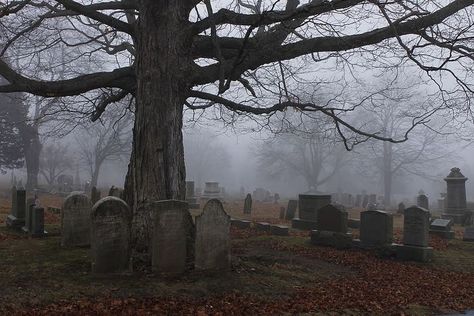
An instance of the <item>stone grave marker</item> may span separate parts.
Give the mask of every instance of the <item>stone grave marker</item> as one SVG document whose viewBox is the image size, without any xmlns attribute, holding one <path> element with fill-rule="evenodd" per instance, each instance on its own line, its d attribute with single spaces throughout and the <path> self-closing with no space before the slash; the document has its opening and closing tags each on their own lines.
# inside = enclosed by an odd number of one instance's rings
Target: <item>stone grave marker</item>
<svg viewBox="0 0 474 316">
<path fill-rule="evenodd" d="M 205 270 L 209 271 L 218 270 L 229 270 L 231 265 L 230 246 L 230 217 L 225 211 L 221 202 L 216 199 L 210 199 L 205 205 L 202 214 L 196 217 L 195 260 L 195 268 L 198 270 Z"/>
<path fill-rule="evenodd" d="M 404 212 L 406 208 L 405 204 L 402 202 L 398 204 L 398 208 L 397 212 L 400 214 L 404 214 Z"/>
<path fill-rule="evenodd" d="M 32 207 L 31 218 L 31 230 L 30 230 L 32 237 L 36 237 L 36 238 L 45 236 L 47 233 L 44 228 L 44 208 L 40 207 L 36 207 L 33 203 Z"/>
<path fill-rule="evenodd" d="M 366 248 L 379 247 L 387 246 L 392 244 L 393 240 L 393 219 L 392 215 L 386 212 L 382 211 L 366 211 L 361 213 L 360 242 L 362 247 Z"/>
<path fill-rule="evenodd" d="M 293 218 L 292 223 L 292 227 L 298 229 L 309 230 L 317 228 L 317 218 L 318 210 L 323 207 L 331 203 L 331 195 L 320 195 L 300 194 L 298 203 L 299 211 L 299 218 Z"/>
<path fill-rule="evenodd" d="M 12 189 L 12 205 L 11 214 L 7 215 L 6 223 L 7 227 L 18 229 L 21 229 L 25 225 L 26 205 L 26 193 L 25 189 L 21 187 L 17 188 L 14 186 Z"/>
<path fill-rule="evenodd" d="M 439 236 L 442 238 L 447 239 L 453 239 L 455 234 L 452 228 L 453 228 L 453 224 L 454 224 L 452 219 L 436 219 L 431 222 L 429 230 L 429 233 Z"/>
<path fill-rule="evenodd" d="M 463 241 L 474 242 L 474 227 L 472 226 L 470 227 L 466 227 L 464 231 L 463 240 Z"/>
<path fill-rule="evenodd" d="M 152 270 L 158 273 L 168 275 L 175 275 L 184 273 L 186 270 L 192 268 L 194 261 L 194 256 L 195 230 L 192 218 L 188 210 L 188 204 L 183 201 L 173 200 L 157 201 L 150 204 L 153 214 L 152 258 Z"/>
<path fill-rule="evenodd" d="M 286 221 L 287 220 L 292 220 L 295 216 L 298 204 L 298 201 L 296 200 L 289 200 L 285 216 Z"/>
<path fill-rule="evenodd" d="M 448 176 L 444 179 L 447 185 L 447 192 L 445 200 L 445 207 L 444 214 L 441 216 L 446 219 L 453 219 L 454 223 L 459 224 L 463 224 L 463 220 L 464 214 L 467 209 L 466 186 L 466 182 L 468 178 L 464 176 L 461 172 L 459 168 L 452 168 Z"/>
<path fill-rule="evenodd" d="M 247 195 L 244 202 L 244 214 L 251 214 L 252 208 L 252 198 L 251 194 L 247 194 Z"/>
<path fill-rule="evenodd" d="M 417 206 L 413 206 L 406 209 L 404 213 L 403 241 L 403 245 L 398 245 L 396 249 L 397 253 L 397 257 L 407 260 L 412 260 L 424 262 L 431 260 L 433 252 L 432 248 L 428 246 L 429 237 L 430 215 L 429 211 L 423 208 Z"/>
<path fill-rule="evenodd" d="M 425 209 L 429 209 L 429 202 L 428 197 L 424 194 L 419 194 L 417 198 L 417 205 Z"/>
<path fill-rule="evenodd" d="M 127 204 L 122 200 L 113 196 L 108 196 L 98 201 L 92 209 L 91 220 L 91 252 L 92 272 L 97 273 L 118 273 L 130 270 L 130 253 L 131 223 L 132 215 L 131 211 Z"/>
<path fill-rule="evenodd" d="M 32 214 L 35 207 L 35 198 L 28 198 L 27 201 L 27 207 L 25 215 L 25 225 L 22 229 L 25 233 L 29 233 L 31 232 L 32 224 Z"/>
<path fill-rule="evenodd" d="M 337 206 L 330 204 L 318 209 L 317 220 L 317 230 L 311 230 L 311 242 L 316 245 L 331 246 L 341 249 L 351 247 L 352 243 L 352 235 L 348 231 L 348 215 L 343 206 Z"/>
<path fill-rule="evenodd" d="M 270 228 L 270 232 L 272 235 L 281 236 L 288 236 L 289 234 L 289 228 L 288 226 L 280 225 L 271 225 Z"/>
<path fill-rule="evenodd" d="M 61 244 L 63 247 L 84 246 L 90 245 L 90 237 L 91 215 L 92 205 L 87 195 L 81 192 L 73 192 L 64 200 L 61 213 L 61 238 L 62 236 Z"/>
</svg>

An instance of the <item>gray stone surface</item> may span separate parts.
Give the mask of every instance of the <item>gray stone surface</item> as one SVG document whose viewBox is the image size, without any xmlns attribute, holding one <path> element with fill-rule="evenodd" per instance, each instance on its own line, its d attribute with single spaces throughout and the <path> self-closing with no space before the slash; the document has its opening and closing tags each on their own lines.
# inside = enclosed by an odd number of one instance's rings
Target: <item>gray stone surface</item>
<svg viewBox="0 0 474 316">
<path fill-rule="evenodd" d="M 433 256 L 433 248 L 429 247 L 422 247 L 406 245 L 396 245 L 396 254 L 398 258 L 402 260 L 406 260 L 422 262 L 428 262 L 432 260 Z"/>
<path fill-rule="evenodd" d="M 329 204 L 319 209 L 317 215 L 317 230 L 322 231 L 329 231 L 343 233 L 347 233 L 348 227 L 348 214 L 345 210 L 343 206 L 336 207 L 335 205 Z"/>
<path fill-rule="evenodd" d="M 417 205 L 420 207 L 427 209 L 429 209 L 429 202 L 428 197 L 424 194 L 419 194 L 417 198 Z"/>
<path fill-rule="evenodd" d="M 413 246 L 426 247 L 428 246 L 429 236 L 430 214 L 428 210 L 415 206 L 413 206 L 406 209 L 404 213 L 403 244 Z"/>
<path fill-rule="evenodd" d="M 195 218 L 196 224 L 195 253 L 195 268 L 198 270 L 229 270 L 231 265 L 230 223 L 230 217 L 225 211 L 221 202 L 216 199 L 210 199 L 203 208 L 203 213 Z"/>
<path fill-rule="evenodd" d="M 445 206 L 446 204 L 445 213 L 447 215 L 452 215 L 452 219 L 457 223 L 462 224 L 463 215 L 467 208 L 467 204 L 465 183 L 468 179 L 462 174 L 459 168 L 452 168 L 450 174 L 444 179 L 447 184 L 447 192 L 445 200 Z"/>
<path fill-rule="evenodd" d="M 271 225 L 270 227 L 270 231 L 272 235 L 281 236 L 288 236 L 289 234 L 289 228 L 288 226 L 280 225 Z"/>
<path fill-rule="evenodd" d="M 251 221 L 245 220 L 235 219 L 231 219 L 231 225 L 238 228 L 245 229 L 250 228 L 251 226 Z"/>
<path fill-rule="evenodd" d="M 264 231 L 269 232 L 270 230 L 270 225 L 271 227 L 270 223 L 266 222 L 258 222 L 256 223 L 255 224 L 255 228 L 260 231 Z"/>
<path fill-rule="evenodd" d="M 101 198 L 101 191 L 99 190 L 94 186 L 91 190 L 91 202 L 93 205 L 98 202 Z"/>
<path fill-rule="evenodd" d="M 61 244 L 63 247 L 84 246 L 88 246 L 90 243 L 90 237 L 91 215 L 92 205 L 87 195 L 81 192 L 73 192 L 64 200 L 61 213 L 61 236 L 62 234 Z"/>
<path fill-rule="evenodd" d="M 244 214 L 251 214 L 252 208 L 252 198 L 251 194 L 247 194 L 247 195 L 244 201 L 244 211 L 243 209 Z"/>
<path fill-rule="evenodd" d="M 299 219 L 304 220 L 317 222 L 317 214 L 319 209 L 331 203 L 331 195 L 314 195 L 300 194 L 298 203 L 299 209 Z"/>
<path fill-rule="evenodd" d="M 193 181 L 186 181 L 186 199 L 194 198 L 195 196 L 195 182 Z"/>
<path fill-rule="evenodd" d="M 389 245 L 393 242 L 393 219 L 392 215 L 382 211 L 366 211 L 361 213 L 360 239 L 362 247 L 381 247 Z"/>
<path fill-rule="evenodd" d="M 151 246 L 152 250 L 152 270 L 158 273 L 168 275 L 174 275 L 181 274 L 193 266 L 194 256 L 195 230 L 191 215 L 188 210 L 188 205 L 185 201 L 169 200 L 155 202 L 150 204 L 153 214 L 153 234 Z"/>
<path fill-rule="evenodd" d="M 126 203 L 117 197 L 109 196 L 98 201 L 93 207 L 91 217 L 91 255 L 92 271 L 95 273 L 116 273 L 130 270 L 130 249 L 131 227 L 132 212 Z"/>
<path fill-rule="evenodd" d="M 288 203 L 287 209 L 285 215 L 285 219 L 287 220 L 291 220 L 296 217 L 295 216 L 298 205 L 298 201 L 296 200 L 289 200 Z"/>
<path fill-rule="evenodd" d="M 294 218 L 292 221 L 292 228 L 302 230 L 313 230 L 317 229 L 317 225 L 316 221 L 313 221 L 303 220 L 299 218 Z"/>
<path fill-rule="evenodd" d="M 466 227 L 464 231 L 463 241 L 465 241 L 474 242 L 474 227 Z"/>
<path fill-rule="evenodd" d="M 38 237 L 42 237 L 46 235 L 46 231 L 44 229 L 44 208 L 40 207 L 36 207 L 33 203 L 31 211 L 31 227 L 30 231 L 32 236 L 38 238 Z"/>
<path fill-rule="evenodd" d="M 453 225 L 453 221 L 449 219 L 436 219 L 432 221 L 430 225 L 430 231 L 449 231 L 451 230 Z"/>
<path fill-rule="evenodd" d="M 27 233 L 29 233 L 31 232 L 32 224 L 32 215 L 35 207 L 34 200 L 35 199 L 30 198 L 27 202 L 27 210 L 25 216 L 25 226 L 23 227 L 23 231 Z"/>
</svg>

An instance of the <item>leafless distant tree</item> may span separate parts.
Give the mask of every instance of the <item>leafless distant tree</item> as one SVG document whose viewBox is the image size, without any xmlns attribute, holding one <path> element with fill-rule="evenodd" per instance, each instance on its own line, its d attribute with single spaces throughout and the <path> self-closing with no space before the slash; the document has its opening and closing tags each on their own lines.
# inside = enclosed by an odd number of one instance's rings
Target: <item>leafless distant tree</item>
<svg viewBox="0 0 474 316">
<path fill-rule="evenodd" d="M 49 187 L 52 187 L 56 182 L 57 178 L 65 172 L 72 169 L 74 164 L 74 161 L 70 152 L 68 146 L 58 143 L 54 143 L 50 144 L 45 144 L 40 157 L 40 172 L 46 181 Z"/>
<path fill-rule="evenodd" d="M 128 0 L 92 2 L 83 0 L 18 0 L 4 3 L 0 10 L 0 21 L 5 39 L 1 53 L 0 73 L 9 83 L 0 87 L 0 92 L 26 92 L 46 97 L 80 97 L 91 100 L 92 108 L 81 108 L 79 112 L 89 112 L 95 120 L 105 111 L 108 105 L 123 99 L 130 94 L 136 98 L 133 148 L 125 185 L 126 198 L 135 212 L 133 234 L 136 245 L 146 243 L 150 225 L 146 201 L 161 199 L 185 199 L 185 171 L 182 130 L 183 106 L 196 110 L 214 107 L 239 114 L 269 115 L 293 107 L 303 111 L 316 111 L 331 118 L 342 138 L 346 132 L 388 141 L 405 141 L 408 135 L 404 134 L 400 139 L 386 138 L 347 121 L 344 113 L 358 109 L 349 104 L 327 106 L 302 102 L 286 93 L 276 99 L 265 95 L 270 87 L 259 80 L 259 73 L 269 71 L 268 67 L 283 68 L 288 61 L 317 65 L 333 74 L 343 70 L 345 79 L 364 69 L 380 67 L 398 67 L 404 64 L 414 64 L 438 86 L 447 104 L 462 93 L 470 97 L 472 93 L 472 45 L 474 0 L 392 1 L 330 0 L 285 1 L 265 0 L 254 3 L 247 1 L 174 0 L 166 1 L 146 0 L 132 1 Z M 65 60 L 71 73 L 63 80 L 52 79 L 31 68 L 31 61 L 63 45 L 69 50 L 78 52 L 76 58 Z M 13 56 L 20 56 L 19 67 L 8 61 Z M 453 86 L 443 85 L 445 79 L 453 80 Z M 412 123 L 416 125 L 424 123 L 422 117 Z M 108 55 L 107 62 L 95 63 Z"/>
</svg>

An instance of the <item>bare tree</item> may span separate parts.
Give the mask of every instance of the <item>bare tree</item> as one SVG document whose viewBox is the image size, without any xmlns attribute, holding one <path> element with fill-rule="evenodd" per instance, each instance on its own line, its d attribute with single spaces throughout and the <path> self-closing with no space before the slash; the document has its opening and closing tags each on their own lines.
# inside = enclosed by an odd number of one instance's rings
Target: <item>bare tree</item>
<svg viewBox="0 0 474 316">
<path fill-rule="evenodd" d="M 87 168 L 91 181 L 91 186 L 97 186 L 101 167 L 103 166 L 104 162 L 117 160 L 130 153 L 131 147 L 131 141 L 130 116 L 124 118 L 120 118 L 116 115 L 108 115 L 102 122 L 102 124 L 97 124 L 87 125 L 82 128 L 80 134 L 76 136 L 76 140 L 79 145 L 79 155 L 80 159 Z"/>
<path fill-rule="evenodd" d="M 80 111 L 89 112 L 95 120 L 105 111 L 107 106 L 132 94 L 136 100 L 133 148 L 125 185 L 127 199 L 134 211 L 134 235 L 136 243 L 146 243 L 149 226 L 147 201 L 161 199 L 185 199 L 185 169 L 182 130 L 184 105 L 196 111 L 214 106 L 241 114 L 250 113 L 264 116 L 293 107 L 305 111 L 319 112 L 332 119 L 341 137 L 346 140 L 344 133 L 353 133 L 382 140 L 400 142 L 407 139 L 408 132 L 399 139 L 386 138 L 345 120 L 344 112 L 355 110 L 354 106 L 322 105 L 302 102 L 284 95 L 277 99 L 266 97 L 267 88 L 258 81 L 258 73 L 268 65 L 282 65 L 289 60 L 325 65 L 337 71 L 343 69 L 352 74 L 362 67 L 396 67 L 404 63 L 416 64 L 439 88 L 445 98 L 457 93 L 472 94 L 472 52 L 471 41 L 473 28 L 472 15 L 474 0 L 395 2 L 348 0 L 309 0 L 301 3 L 297 0 L 277 1 L 263 0 L 251 6 L 248 1 L 223 1 L 218 3 L 207 0 L 158 1 L 154 0 L 93 2 L 81 0 L 19 0 L 3 4 L 0 13 L 0 22 L 7 37 L 1 52 L 0 73 L 10 82 L 0 88 L 0 92 L 27 92 L 46 97 L 70 97 L 79 95 L 93 101 L 94 107 Z M 74 70 L 65 80 L 53 80 L 29 68 L 33 56 L 40 56 L 64 44 L 68 49 L 79 51 L 78 58 L 66 62 Z M 83 65 L 106 55 L 113 56 L 106 62 L 84 69 Z M 457 82 L 451 92 L 440 82 L 449 77 Z M 9 64 L 7 57 L 19 54 L 21 67 Z M 412 123 L 418 125 L 424 122 L 422 117 Z"/>
<path fill-rule="evenodd" d="M 74 161 L 68 148 L 68 146 L 58 143 L 53 143 L 51 144 L 45 144 L 40 157 L 40 172 L 46 181 L 49 187 L 53 187 L 59 177 L 67 171 L 73 169 Z"/>
</svg>

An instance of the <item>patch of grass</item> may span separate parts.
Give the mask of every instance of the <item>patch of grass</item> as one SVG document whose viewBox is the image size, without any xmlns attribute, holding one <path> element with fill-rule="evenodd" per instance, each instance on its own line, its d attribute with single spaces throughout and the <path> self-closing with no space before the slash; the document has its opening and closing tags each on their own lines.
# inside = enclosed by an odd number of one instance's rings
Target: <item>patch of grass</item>
<svg viewBox="0 0 474 316">
<path fill-rule="evenodd" d="M 434 259 L 432 265 L 435 267 L 451 271 L 474 273 L 474 242 L 466 242 L 456 239 L 450 241 L 448 246 L 446 250 L 440 251 L 434 251 Z"/>
</svg>

